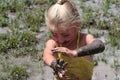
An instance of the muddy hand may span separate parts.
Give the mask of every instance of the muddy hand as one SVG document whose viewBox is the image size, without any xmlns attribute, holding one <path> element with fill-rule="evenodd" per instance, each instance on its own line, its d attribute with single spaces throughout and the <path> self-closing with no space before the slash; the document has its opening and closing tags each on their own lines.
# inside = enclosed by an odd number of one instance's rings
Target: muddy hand
<svg viewBox="0 0 120 80">
<path fill-rule="evenodd" d="M 65 67 L 67 66 L 67 62 L 66 62 L 62 59 L 57 59 L 57 60 L 52 62 L 51 65 L 52 69 L 53 67 L 54 73 L 54 74 L 58 76 L 60 78 L 62 78 L 65 74 Z"/>
<path fill-rule="evenodd" d="M 59 53 L 59 52 L 63 53 L 67 53 L 68 51 L 68 49 L 64 47 L 57 47 L 51 50 L 53 51 L 51 52 L 55 53 Z"/>
<path fill-rule="evenodd" d="M 64 55 L 71 57 L 75 57 L 76 55 L 75 50 L 71 50 L 67 48 L 63 47 L 57 47 L 51 50 L 53 53 L 54 54 L 62 53 Z"/>
</svg>

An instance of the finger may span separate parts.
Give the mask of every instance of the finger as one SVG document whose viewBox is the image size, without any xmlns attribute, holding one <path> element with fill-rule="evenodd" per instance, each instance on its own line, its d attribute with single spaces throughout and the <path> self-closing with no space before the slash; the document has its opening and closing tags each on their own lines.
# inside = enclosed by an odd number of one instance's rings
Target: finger
<svg viewBox="0 0 120 80">
<path fill-rule="evenodd" d="M 58 64 L 56 68 L 57 68 L 57 71 L 60 71 L 61 70 L 61 66 Z"/>
<path fill-rule="evenodd" d="M 66 62 L 62 59 L 61 58 L 59 64 L 62 65 L 64 64 L 62 63 Z"/>
<path fill-rule="evenodd" d="M 63 50 L 62 48 L 58 47 L 57 47 L 52 50 L 59 52 Z"/>
<path fill-rule="evenodd" d="M 53 54 L 58 54 L 58 51 L 54 50 L 51 50 Z"/>
<path fill-rule="evenodd" d="M 68 64 L 66 61 L 63 65 L 62 69 L 63 67 L 63 71 L 64 69 Z"/>
<path fill-rule="evenodd" d="M 63 70 L 62 70 L 58 72 L 59 77 L 61 78 L 65 75 L 65 71 Z"/>
<path fill-rule="evenodd" d="M 53 52 L 56 52 L 56 50 L 54 49 L 50 50 Z"/>
<path fill-rule="evenodd" d="M 60 48 L 57 47 L 52 50 L 58 50 Z"/>
<path fill-rule="evenodd" d="M 62 78 L 64 74 L 63 73 L 59 73 L 59 77 Z"/>
<path fill-rule="evenodd" d="M 58 57 L 57 62 L 58 65 L 60 61 L 60 60 Z"/>
</svg>

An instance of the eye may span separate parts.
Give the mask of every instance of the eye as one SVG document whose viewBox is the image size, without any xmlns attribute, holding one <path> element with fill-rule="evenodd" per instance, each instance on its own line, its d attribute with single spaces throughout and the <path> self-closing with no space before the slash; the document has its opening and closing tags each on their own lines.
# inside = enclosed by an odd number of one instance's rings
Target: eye
<svg viewBox="0 0 120 80">
<path fill-rule="evenodd" d="M 58 35 L 54 33 L 51 35 L 56 36 Z"/>
<path fill-rule="evenodd" d="M 57 34 L 52 32 L 51 31 L 52 36 L 57 36 Z"/>
</svg>

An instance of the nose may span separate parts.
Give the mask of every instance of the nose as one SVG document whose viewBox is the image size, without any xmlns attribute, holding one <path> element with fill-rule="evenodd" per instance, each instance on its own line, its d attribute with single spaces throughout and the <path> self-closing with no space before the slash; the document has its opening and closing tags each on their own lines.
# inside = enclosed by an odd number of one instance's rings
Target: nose
<svg viewBox="0 0 120 80">
<path fill-rule="evenodd" d="M 65 40 L 66 39 L 61 36 L 59 36 L 57 40 L 58 42 L 62 44 L 62 42 L 63 44 Z"/>
</svg>

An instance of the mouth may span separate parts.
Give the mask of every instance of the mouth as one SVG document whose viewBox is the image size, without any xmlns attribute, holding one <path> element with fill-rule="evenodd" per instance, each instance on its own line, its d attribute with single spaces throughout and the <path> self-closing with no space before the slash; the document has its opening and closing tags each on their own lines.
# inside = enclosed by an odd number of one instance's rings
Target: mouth
<svg viewBox="0 0 120 80">
<path fill-rule="evenodd" d="M 65 41 L 61 43 L 61 44 L 65 46 L 69 45 L 70 41 Z"/>
<path fill-rule="evenodd" d="M 70 42 L 65 40 L 62 44 L 66 44 Z"/>
</svg>

